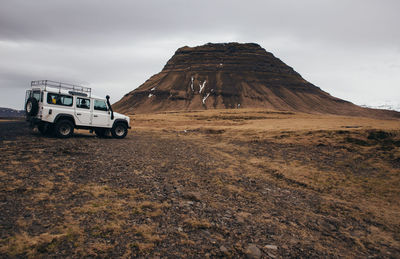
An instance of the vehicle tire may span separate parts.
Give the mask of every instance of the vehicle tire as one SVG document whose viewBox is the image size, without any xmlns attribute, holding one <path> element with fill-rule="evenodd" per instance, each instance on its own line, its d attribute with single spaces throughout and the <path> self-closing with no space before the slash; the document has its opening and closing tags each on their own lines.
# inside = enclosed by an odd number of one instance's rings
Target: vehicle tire
<svg viewBox="0 0 400 259">
<path fill-rule="evenodd" d="M 38 108 L 39 108 L 38 102 L 35 98 L 31 97 L 27 100 L 25 107 L 26 114 L 30 116 L 36 116 L 38 112 Z"/>
<path fill-rule="evenodd" d="M 53 125 L 46 123 L 42 123 L 44 122 L 40 123 L 39 122 L 38 128 L 39 132 L 43 135 L 48 136 L 52 134 L 53 130 Z"/>
<path fill-rule="evenodd" d="M 112 136 L 115 138 L 121 139 L 125 137 L 127 135 L 128 131 L 128 130 L 127 126 L 123 123 L 116 123 L 111 130 Z"/>
<path fill-rule="evenodd" d="M 55 132 L 57 136 L 57 137 L 64 138 L 68 138 L 72 136 L 74 131 L 74 127 L 73 123 L 69 120 L 61 120 L 57 122 L 55 126 Z"/>
<path fill-rule="evenodd" d="M 104 138 L 106 134 L 106 129 L 96 129 L 94 130 L 96 135 L 96 136 L 100 138 Z"/>
</svg>

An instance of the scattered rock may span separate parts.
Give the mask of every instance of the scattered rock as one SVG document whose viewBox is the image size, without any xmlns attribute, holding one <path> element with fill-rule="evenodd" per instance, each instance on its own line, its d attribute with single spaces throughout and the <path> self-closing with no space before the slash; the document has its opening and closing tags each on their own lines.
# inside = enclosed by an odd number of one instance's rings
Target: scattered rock
<svg viewBox="0 0 400 259">
<path fill-rule="evenodd" d="M 242 223 L 241 224 L 245 223 L 245 219 L 243 217 L 239 216 L 236 217 L 238 223 Z"/>
<path fill-rule="evenodd" d="M 237 213 L 235 217 L 236 217 L 238 223 L 245 223 L 246 219 L 250 216 L 251 216 L 251 214 L 246 212 L 240 212 L 238 213 Z"/>
<path fill-rule="evenodd" d="M 201 194 L 198 192 L 186 192 L 188 193 L 184 193 L 183 196 L 186 200 L 187 199 L 195 201 L 201 201 Z"/>
<path fill-rule="evenodd" d="M 223 254 L 227 255 L 229 253 L 228 249 L 224 246 L 222 246 L 224 245 L 220 246 L 220 250 Z"/>
<path fill-rule="evenodd" d="M 275 245 L 265 245 L 264 248 L 273 250 L 277 250 L 279 248 Z"/>
<path fill-rule="evenodd" d="M 261 257 L 261 251 L 257 246 L 253 244 L 249 244 L 245 250 L 244 252 L 245 252 L 247 258 L 256 259 Z"/>
</svg>

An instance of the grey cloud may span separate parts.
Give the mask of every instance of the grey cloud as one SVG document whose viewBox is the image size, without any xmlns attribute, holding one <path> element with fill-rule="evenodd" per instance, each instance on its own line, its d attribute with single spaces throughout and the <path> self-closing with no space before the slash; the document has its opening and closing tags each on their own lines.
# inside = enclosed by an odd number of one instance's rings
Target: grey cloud
<svg viewBox="0 0 400 259">
<path fill-rule="evenodd" d="M 89 83 L 102 95 L 111 91 L 115 100 L 138 86 L 153 74 L 159 72 L 177 48 L 186 45 L 193 46 L 211 42 L 237 41 L 258 43 L 301 73 L 306 79 L 335 95 L 359 103 L 368 98 L 362 96 L 378 96 L 385 99 L 373 89 L 378 85 L 393 98 L 400 98 L 394 94 L 400 83 L 400 78 L 394 74 L 400 63 L 400 33 L 398 29 L 400 1 L 348 0 L 258 1 L 217 0 L 213 1 L 164 0 L 154 1 L 136 1 L 120 0 L 110 1 L 84 0 L 0 0 L 0 87 L 5 95 L 14 96 L 14 90 L 35 79 L 47 79 L 64 80 L 76 83 Z"/>
<path fill-rule="evenodd" d="M 223 0 L 211 1 L 185 1 L 181 0 L 159 1 L 96 1 L 92 0 L 82 1 L 73 0 L 67 1 L 56 1 L 46 0 L 28 1 L 14 0 L 6 2 L 0 13 L 0 37 L 4 39 L 44 41 L 55 41 L 59 43 L 68 43 L 89 44 L 112 44 L 116 41 L 138 41 L 168 37 L 179 34 L 183 35 L 204 34 L 225 31 L 235 32 L 245 36 L 253 37 L 259 35 L 291 34 L 299 38 L 313 38 L 329 42 L 333 41 L 346 44 L 393 44 L 400 41 L 400 33 L 395 29 L 398 23 L 398 17 L 397 12 L 400 8 L 400 3 L 396 1 L 375 1 L 367 0 L 345 1 L 324 1 L 316 0 L 294 1 L 234 1 Z"/>
</svg>

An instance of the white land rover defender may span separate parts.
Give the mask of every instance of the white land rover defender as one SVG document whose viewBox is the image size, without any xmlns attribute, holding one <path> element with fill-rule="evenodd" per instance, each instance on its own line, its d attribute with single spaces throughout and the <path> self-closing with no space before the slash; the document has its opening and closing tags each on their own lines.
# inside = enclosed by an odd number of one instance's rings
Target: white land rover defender
<svg viewBox="0 0 400 259">
<path fill-rule="evenodd" d="M 105 98 L 96 97 L 91 94 L 91 88 L 64 83 L 45 80 L 31 81 L 31 89 L 26 91 L 25 104 L 26 118 L 32 127 L 37 126 L 39 131 L 43 134 L 50 134 L 55 133 L 57 137 L 65 138 L 73 136 L 74 128 L 79 129 L 87 129 L 95 132 L 97 136 L 102 137 L 110 133 L 116 138 L 124 138 L 127 134 L 130 127 L 130 118 L 126 116 L 113 111 L 109 101 L 109 95 Z"/>
</svg>

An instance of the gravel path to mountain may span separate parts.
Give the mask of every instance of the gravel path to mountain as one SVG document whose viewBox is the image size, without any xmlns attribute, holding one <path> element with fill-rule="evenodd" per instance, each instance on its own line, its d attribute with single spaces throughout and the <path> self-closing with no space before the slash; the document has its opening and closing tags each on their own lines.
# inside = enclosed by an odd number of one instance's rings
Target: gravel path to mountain
<svg viewBox="0 0 400 259">
<path fill-rule="evenodd" d="M 381 239 L 380 244 L 368 242 L 368 237 L 375 231 L 381 231 L 382 226 L 355 216 L 362 210 L 354 204 L 326 200 L 315 191 L 289 182 L 285 185 L 279 184 L 275 170 L 267 166 L 257 167 L 249 162 L 255 152 L 254 145 L 248 154 L 239 149 L 244 144 L 236 143 L 238 149 L 228 153 L 227 148 L 210 147 L 206 142 L 213 140 L 213 136 L 203 142 L 175 134 L 159 136 L 153 133 L 138 133 L 133 131 L 124 140 L 100 139 L 90 134 L 78 134 L 67 140 L 41 136 L 28 130 L 24 122 L 0 122 L 0 257 L 61 257 L 154 257 L 218 257 L 283 258 L 312 257 L 335 258 L 345 256 L 364 258 L 368 256 L 387 257 L 398 257 L 400 253 L 398 245 Z M 271 143 L 264 151 L 285 150 L 285 145 L 275 146 Z M 265 175 L 265 177 L 252 177 L 252 170 Z M 292 145 L 286 152 L 293 151 Z"/>
</svg>

